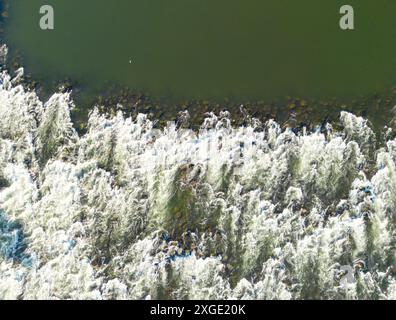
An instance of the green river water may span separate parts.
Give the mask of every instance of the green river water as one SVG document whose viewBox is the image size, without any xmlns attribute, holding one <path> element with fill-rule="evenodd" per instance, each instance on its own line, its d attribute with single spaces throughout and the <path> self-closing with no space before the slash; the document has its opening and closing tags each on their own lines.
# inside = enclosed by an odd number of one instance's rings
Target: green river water
<svg viewBox="0 0 396 320">
<path fill-rule="evenodd" d="M 339 27 L 339 9 L 344 1 L 285 0 L 281 1 L 243 0 L 175 0 L 169 1 L 155 0 L 141 1 L 119 0 L 113 3 L 102 0 L 50 0 L 45 3 L 52 5 L 55 11 L 55 31 L 43 31 L 39 27 L 41 0 L 18 0 L 11 4 L 9 23 L 6 28 L 6 39 L 10 46 L 21 50 L 28 69 L 38 77 L 48 79 L 59 76 L 72 77 L 87 85 L 91 89 L 97 89 L 107 80 L 139 89 L 143 89 L 155 95 L 169 95 L 177 97 L 201 97 L 272 98 L 286 95 L 340 96 L 349 97 L 381 90 L 394 83 L 396 76 L 394 69 L 396 65 L 396 3 L 392 1 L 349 1 L 354 6 L 356 25 L 354 31 L 342 31 Z"/>
<path fill-rule="evenodd" d="M 396 1 L 350 0 L 355 12 L 355 31 L 344 31 L 339 27 L 340 9 L 345 1 L 285 0 L 169 0 L 119 0 L 112 2 L 101 0 L 49 0 L 44 3 L 53 6 L 55 14 L 55 30 L 43 30 L 39 28 L 41 0 L 18 0 L 10 3 L 4 28 L 4 40 L 13 52 L 17 52 L 28 73 L 45 85 L 50 86 L 55 82 L 67 78 L 78 84 L 80 97 L 97 96 L 114 85 L 143 93 L 155 99 L 164 99 L 173 103 L 195 99 L 199 100 L 240 102 L 253 101 L 284 101 L 285 97 L 298 97 L 306 99 L 336 100 L 340 105 L 375 95 L 389 93 L 396 82 Z M 394 101 L 385 104 L 377 108 L 389 109 Z M 366 110 L 371 111 L 367 101 Z"/>
</svg>

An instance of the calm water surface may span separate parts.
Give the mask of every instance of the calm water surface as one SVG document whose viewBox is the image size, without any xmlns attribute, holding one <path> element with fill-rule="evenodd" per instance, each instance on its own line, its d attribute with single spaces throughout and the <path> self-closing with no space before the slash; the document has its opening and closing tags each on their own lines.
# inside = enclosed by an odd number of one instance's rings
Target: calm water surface
<svg viewBox="0 0 396 320">
<path fill-rule="evenodd" d="M 386 90 L 396 83 L 396 0 L 351 0 L 347 2 L 355 8 L 356 31 L 341 31 L 339 27 L 339 9 L 346 1 L 330 0 L 157 0 L 45 0 L 55 8 L 55 31 L 42 31 L 39 27 L 39 7 L 44 4 L 42 0 L 14 0 L 11 4 L 4 37 L 12 50 L 20 49 L 26 69 L 34 76 L 49 83 L 57 79 L 68 77 L 79 82 L 86 92 L 97 93 L 110 83 L 146 92 L 155 97 L 213 99 L 229 97 L 236 100 L 253 99 L 275 99 L 286 96 L 301 96 L 309 98 L 330 98 L 349 99 Z"/>
</svg>

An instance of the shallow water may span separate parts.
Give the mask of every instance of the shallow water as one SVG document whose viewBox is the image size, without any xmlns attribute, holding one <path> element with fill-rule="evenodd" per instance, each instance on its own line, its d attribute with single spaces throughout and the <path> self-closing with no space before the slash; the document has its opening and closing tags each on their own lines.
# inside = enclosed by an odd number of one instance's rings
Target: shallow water
<svg viewBox="0 0 396 320">
<path fill-rule="evenodd" d="M 41 0 L 17 0 L 10 3 L 9 17 L 5 26 L 5 39 L 10 48 L 20 50 L 26 70 L 46 84 L 68 77 L 80 83 L 86 93 L 98 93 L 108 86 L 116 84 L 145 92 L 155 97 L 180 98 L 222 99 L 226 97 L 236 100 L 269 100 L 287 96 L 297 96 L 308 98 L 351 100 L 361 95 L 369 95 L 387 90 L 396 83 L 396 41 L 396 3 L 392 1 L 352 0 L 347 3 L 354 5 L 356 31 L 341 31 L 339 27 L 339 10 L 344 1 L 286 0 L 216 0 L 169 1 L 155 0 L 142 1 L 120 0 L 110 4 L 105 0 L 47 0 L 55 8 L 55 31 L 42 31 L 39 26 Z"/>
</svg>

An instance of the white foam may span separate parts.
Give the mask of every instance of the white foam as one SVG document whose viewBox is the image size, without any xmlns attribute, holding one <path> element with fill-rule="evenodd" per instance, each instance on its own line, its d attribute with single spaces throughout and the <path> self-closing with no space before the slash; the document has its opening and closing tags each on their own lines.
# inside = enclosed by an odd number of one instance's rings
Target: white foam
<svg viewBox="0 0 396 320">
<path fill-rule="evenodd" d="M 160 131 L 142 114 L 134 121 L 119 114 L 109 119 L 95 111 L 90 116 L 87 134 L 79 136 L 73 128 L 69 114 L 74 105 L 68 94 L 54 94 L 44 105 L 34 92 L 28 92 L 4 71 L 0 76 L 0 177 L 8 183 L 0 189 L 0 208 L 8 219 L 20 223 L 27 245 L 24 254 L 30 259 L 26 264 L 0 256 L 0 298 L 13 299 L 153 299 L 165 296 L 176 299 L 208 299 L 384 298 L 395 299 L 395 271 L 396 141 L 391 141 L 375 155 L 375 137 L 366 120 L 345 112 L 340 115 L 344 130 L 326 135 L 319 132 L 294 133 L 283 129 L 273 120 L 261 125 L 265 130 L 254 130 L 256 125 L 232 128 L 227 114 L 209 115 L 199 132 L 178 128 L 172 123 Z M 342 265 L 352 265 L 356 259 L 365 260 L 365 268 L 355 268 L 355 284 L 345 287 L 337 276 Z M 378 169 L 369 180 L 363 170 L 368 161 L 378 161 Z"/>
</svg>

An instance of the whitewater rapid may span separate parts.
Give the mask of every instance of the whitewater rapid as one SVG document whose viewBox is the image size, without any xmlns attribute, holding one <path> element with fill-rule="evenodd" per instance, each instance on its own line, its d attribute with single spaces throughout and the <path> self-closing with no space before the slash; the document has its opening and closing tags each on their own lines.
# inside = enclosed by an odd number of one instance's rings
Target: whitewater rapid
<svg viewBox="0 0 396 320">
<path fill-rule="evenodd" d="M 232 127 L 228 112 L 208 115 L 198 132 L 183 128 L 171 122 L 163 129 L 156 129 L 144 113 L 133 120 L 120 113 L 113 117 L 102 115 L 95 109 L 90 114 L 87 134 L 77 134 L 70 119 L 73 102 L 69 93 L 55 94 L 44 104 L 33 91 L 26 91 L 19 82 L 23 72 L 21 68 L 12 78 L 5 70 L 0 75 L 0 299 L 343 299 L 396 299 L 395 258 L 396 228 L 396 140 L 389 139 L 380 144 L 366 120 L 344 111 L 339 115 L 343 130 L 334 131 L 330 124 L 311 132 L 283 129 L 274 121 L 261 123 L 253 118 L 246 127 Z"/>
</svg>

